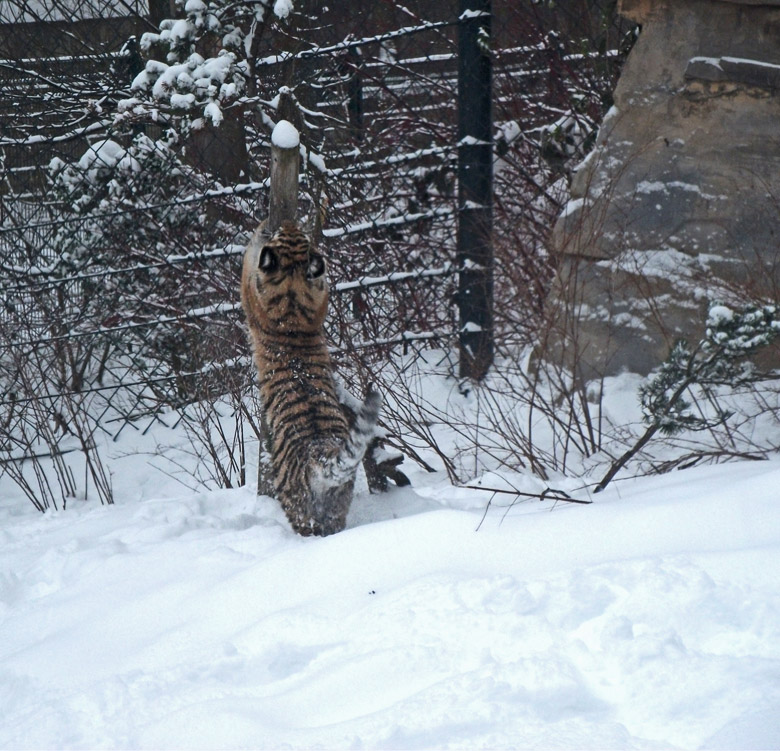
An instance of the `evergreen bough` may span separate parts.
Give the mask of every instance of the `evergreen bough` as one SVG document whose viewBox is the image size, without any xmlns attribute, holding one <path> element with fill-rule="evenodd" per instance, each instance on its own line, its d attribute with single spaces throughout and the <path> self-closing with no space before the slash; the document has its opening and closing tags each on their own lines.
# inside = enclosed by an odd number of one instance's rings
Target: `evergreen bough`
<svg viewBox="0 0 780 751">
<path fill-rule="evenodd" d="M 707 396 L 711 396 L 714 388 L 724 386 L 734 388 L 760 380 L 765 377 L 748 358 L 770 343 L 780 331 L 780 312 L 776 305 L 748 306 L 738 312 L 721 302 L 710 305 L 704 338 L 692 349 L 684 339 L 675 343 L 667 359 L 653 376 L 640 388 L 639 395 L 646 429 L 635 445 L 613 462 L 608 472 L 595 488 L 595 492 L 602 491 L 624 465 L 634 456 L 658 433 L 668 437 L 685 430 L 703 430 L 724 423 L 732 414 L 716 407 L 716 414 L 709 418 L 691 413 L 691 403 L 684 397 L 689 388 L 696 386 Z"/>
</svg>

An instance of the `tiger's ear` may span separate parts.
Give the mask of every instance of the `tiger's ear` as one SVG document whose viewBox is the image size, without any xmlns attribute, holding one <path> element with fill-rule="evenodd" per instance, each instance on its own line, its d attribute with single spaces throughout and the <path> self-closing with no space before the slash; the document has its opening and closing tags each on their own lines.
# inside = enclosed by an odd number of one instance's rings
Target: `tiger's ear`
<svg viewBox="0 0 780 751">
<path fill-rule="evenodd" d="M 261 270 L 268 273 L 274 270 L 278 267 L 278 257 L 274 249 L 269 246 L 264 246 L 261 251 L 258 265 Z"/>
</svg>

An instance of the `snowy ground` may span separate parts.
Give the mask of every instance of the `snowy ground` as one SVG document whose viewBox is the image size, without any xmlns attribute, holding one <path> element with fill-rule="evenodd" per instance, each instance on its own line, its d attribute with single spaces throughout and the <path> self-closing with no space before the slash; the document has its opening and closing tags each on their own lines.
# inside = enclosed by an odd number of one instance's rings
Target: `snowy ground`
<svg viewBox="0 0 780 751">
<path fill-rule="evenodd" d="M 778 749 L 780 740 L 780 461 L 731 463 L 616 483 L 587 506 L 527 500 L 508 509 L 509 497 L 496 497 L 483 521 L 488 493 L 452 487 L 441 474 L 413 473 L 413 487 L 381 496 L 357 495 L 346 532 L 326 539 L 303 539 L 292 534 L 276 504 L 249 489 L 189 492 L 149 465 L 147 456 L 126 453 L 112 464 L 118 504 L 104 508 L 91 501 L 42 515 L 0 483 L 0 748 L 687 748 Z"/>
</svg>

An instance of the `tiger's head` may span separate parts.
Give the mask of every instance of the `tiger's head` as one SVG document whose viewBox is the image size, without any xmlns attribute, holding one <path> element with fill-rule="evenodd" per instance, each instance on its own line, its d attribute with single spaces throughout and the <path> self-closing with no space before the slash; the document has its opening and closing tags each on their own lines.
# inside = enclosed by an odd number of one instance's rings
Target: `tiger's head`
<svg viewBox="0 0 780 751">
<path fill-rule="evenodd" d="M 248 246 L 244 258 L 241 290 L 242 304 L 250 324 L 255 320 L 268 331 L 312 333 L 320 330 L 327 311 L 328 291 L 325 260 L 305 233 L 294 222 L 286 221 L 272 234 L 267 233 L 261 225 Z"/>
</svg>

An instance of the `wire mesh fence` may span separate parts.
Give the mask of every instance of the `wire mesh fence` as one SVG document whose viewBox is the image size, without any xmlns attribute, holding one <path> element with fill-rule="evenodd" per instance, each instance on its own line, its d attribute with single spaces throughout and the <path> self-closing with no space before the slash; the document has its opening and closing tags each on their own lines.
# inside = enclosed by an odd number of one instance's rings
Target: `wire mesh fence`
<svg viewBox="0 0 780 751">
<path fill-rule="evenodd" d="M 267 211 L 271 129 L 279 119 L 290 119 L 302 134 L 301 202 L 307 221 L 329 258 L 332 296 L 327 332 L 344 378 L 362 382 L 393 353 L 450 341 L 457 330 L 455 241 L 456 223 L 457 3 L 435 1 L 332 4 L 301 0 L 294 3 L 148 0 L 6 0 L 0 9 L 0 339 L 3 467 L 37 451 L 33 434 L 48 423 L 50 453 L 75 432 L 73 414 L 86 414 L 82 444 L 97 430 L 116 436 L 128 425 L 146 425 L 167 409 L 230 391 L 249 390 L 251 371 L 238 302 L 239 262 L 250 233 Z M 543 299 L 553 264 L 545 248 L 546 234 L 559 206 L 567 171 L 585 150 L 606 107 L 621 60 L 622 30 L 610 4 L 568 2 L 551 6 L 494 1 L 494 34 L 489 50 L 494 66 L 496 329 L 502 336 L 523 336 Z"/>
</svg>

